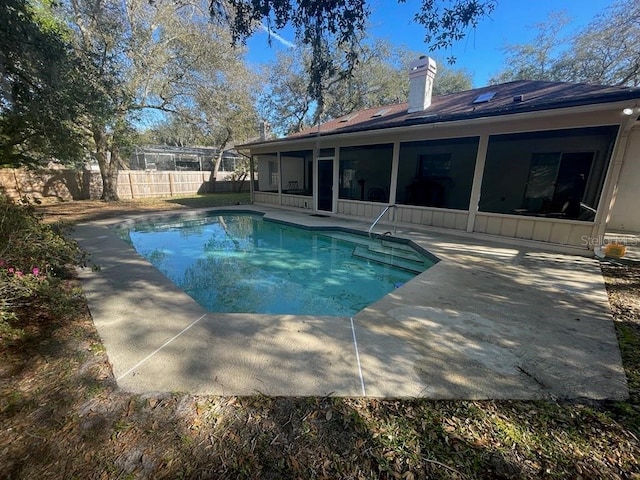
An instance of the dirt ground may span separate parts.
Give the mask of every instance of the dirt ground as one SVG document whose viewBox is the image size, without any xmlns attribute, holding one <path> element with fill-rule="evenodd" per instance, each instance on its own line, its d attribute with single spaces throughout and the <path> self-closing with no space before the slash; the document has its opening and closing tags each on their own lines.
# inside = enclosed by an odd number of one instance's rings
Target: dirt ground
<svg viewBox="0 0 640 480">
<path fill-rule="evenodd" d="M 78 202 L 56 202 L 46 203 L 36 206 L 36 210 L 42 213 L 46 222 L 62 222 L 70 224 L 93 220 L 99 220 L 124 215 L 149 212 L 149 213 L 167 210 L 177 210 L 199 206 L 197 196 L 181 199 L 169 199 L 123 200 L 116 202 L 104 202 L 100 200 L 86 200 Z"/>
<path fill-rule="evenodd" d="M 631 393 L 626 402 L 599 402 L 443 401 L 313 397 L 205 397 L 176 392 L 135 395 L 120 391 L 117 386 L 104 348 L 94 326 L 77 281 L 67 281 L 65 308 L 52 311 L 46 304 L 23 313 L 25 336 L 19 340 L 0 344 L 0 471 L 5 479 L 60 478 L 209 478 L 424 479 L 527 478 L 640 478 L 640 325 L 640 265 L 604 262 L 603 270 Z M 51 221 L 74 222 L 120 214 L 192 207 L 193 201 L 160 201 L 146 202 L 78 202 L 37 207 Z"/>
</svg>

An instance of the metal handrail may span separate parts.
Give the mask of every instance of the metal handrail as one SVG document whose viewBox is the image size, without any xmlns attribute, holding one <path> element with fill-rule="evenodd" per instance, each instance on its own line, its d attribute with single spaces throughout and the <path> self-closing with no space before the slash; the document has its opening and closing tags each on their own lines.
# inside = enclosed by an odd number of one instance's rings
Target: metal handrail
<svg viewBox="0 0 640 480">
<path fill-rule="evenodd" d="M 393 234 L 395 234 L 397 229 L 397 209 L 397 205 L 393 204 L 389 204 L 374 221 L 369 228 L 368 233 L 370 239 L 372 235 L 372 231 L 375 226 L 388 211 L 392 208 L 396 209 L 395 211 L 394 209 L 394 215 L 393 222 L 394 220 L 393 230 Z"/>
</svg>

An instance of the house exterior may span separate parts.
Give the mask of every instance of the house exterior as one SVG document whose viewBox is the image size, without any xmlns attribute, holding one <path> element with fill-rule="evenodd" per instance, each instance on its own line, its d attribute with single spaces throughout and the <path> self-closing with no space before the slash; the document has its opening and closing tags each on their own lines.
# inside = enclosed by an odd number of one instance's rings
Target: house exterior
<svg viewBox="0 0 640 480">
<path fill-rule="evenodd" d="M 409 71 L 410 92 L 408 103 L 389 105 L 359 111 L 284 138 L 246 144 L 240 147 L 249 151 L 259 179 L 253 195 L 254 203 L 307 209 L 313 212 L 374 219 L 390 204 L 399 222 L 545 243 L 585 251 L 601 245 L 605 230 L 640 232 L 640 216 L 636 207 L 640 176 L 640 89 L 540 81 L 517 81 L 431 98 L 431 87 L 437 79 L 435 61 L 422 56 Z"/>
</svg>

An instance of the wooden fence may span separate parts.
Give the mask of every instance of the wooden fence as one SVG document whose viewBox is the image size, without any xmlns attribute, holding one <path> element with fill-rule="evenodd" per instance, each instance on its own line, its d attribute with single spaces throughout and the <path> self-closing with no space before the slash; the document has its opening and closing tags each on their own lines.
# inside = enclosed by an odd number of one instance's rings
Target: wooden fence
<svg viewBox="0 0 640 480">
<path fill-rule="evenodd" d="M 120 198 L 135 198 L 162 197 L 183 196 L 196 193 L 204 193 L 208 191 L 210 173 L 199 171 L 195 172 L 173 171 L 130 171 L 119 171 L 118 182 L 118 194 Z"/>
<path fill-rule="evenodd" d="M 12 198 L 17 199 L 25 196 L 33 198 L 56 198 L 60 200 L 99 199 L 102 192 L 102 184 L 99 172 L 86 170 L 79 172 L 67 170 L 50 170 L 32 171 L 21 169 L 0 169 L 0 191 Z M 125 170 L 118 173 L 118 194 L 121 199 L 133 199 L 159 197 L 186 196 L 211 191 L 209 181 L 210 173 L 199 171 L 143 171 Z M 237 191 L 238 187 L 237 181 L 215 181 L 215 192 L 228 192 Z M 249 180 L 242 184 L 242 191 L 249 191 Z"/>
</svg>

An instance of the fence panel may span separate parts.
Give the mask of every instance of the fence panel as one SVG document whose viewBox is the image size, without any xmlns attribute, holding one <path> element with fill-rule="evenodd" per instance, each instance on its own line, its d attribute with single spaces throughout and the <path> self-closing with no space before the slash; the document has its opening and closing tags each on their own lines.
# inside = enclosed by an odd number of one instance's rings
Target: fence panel
<svg viewBox="0 0 640 480">
<path fill-rule="evenodd" d="M 195 171 L 120 171 L 118 179 L 118 194 L 120 198 L 137 198 L 179 196 L 202 193 L 205 188 L 209 178 L 209 172 Z"/>
<path fill-rule="evenodd" d="M 210 172 L 170 172 L 170 183 L 171 181 L 173 195 L 184 195 L 201 192 L 203 188 L 203 185 L 207 184 L 210 176 Z"/>
<path fill-rule="evenodd" d="M 27 195 L 37 198 L 54 197 L 62 200 L 99 199 L 102 192 L 101 178 L 99 172 L 86 170 L 79 172 L 63 169 L 34 172 L 22 169 L 0 169 L 0 191 L 14 199 Z M 208 192 L 210 172 L 206 171 L 151 171 L 123 170 L 118 173 L 118 196 L 122 199 L 133 199 L 159 197 L 184 196 Z M 237 189 L 236 181 L 216 181 L 215 188 L 216 192 L 231 192 Z M 249 180 L 242 184 L 242 191 L 249 191 Z"/>
</svg>

